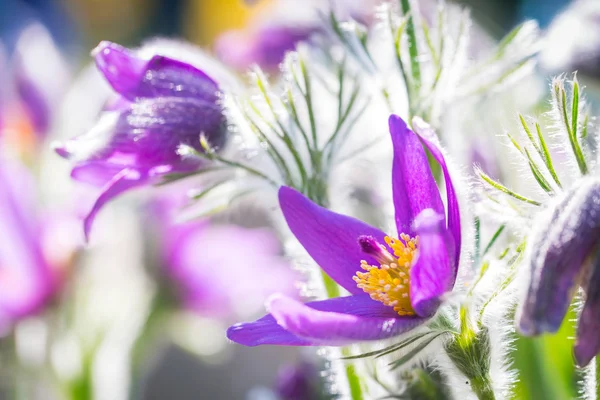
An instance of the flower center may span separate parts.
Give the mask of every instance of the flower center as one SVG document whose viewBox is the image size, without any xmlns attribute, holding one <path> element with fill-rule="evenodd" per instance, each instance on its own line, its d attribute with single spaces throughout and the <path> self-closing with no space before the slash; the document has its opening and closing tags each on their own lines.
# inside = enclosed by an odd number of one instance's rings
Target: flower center
<svg viewBox="0 0 600 400">
<path fill-rule="evenodd" d="M 412 238 L 408 235 L 400 234 L 400 240 L 386 236 L 385 241 L 394 254 L 392 256 L 385 246 L 378 243 L 373 237 L 363 236 L 359 237 L 359 244 L 364 252 L 374 257 L 380 264 L 379 266 L 369 265 L 365 260 L 361 260 L 361 268 L 367 272 L 357 272 L 353 279 L 357 283 L 357 287 L 369 294 L 371 298 L 393 308 L 401 316 L 415 315 L 410 299 L 410 271 L 413 261 L 418 253 L 418 237 Z"/>
</svg>

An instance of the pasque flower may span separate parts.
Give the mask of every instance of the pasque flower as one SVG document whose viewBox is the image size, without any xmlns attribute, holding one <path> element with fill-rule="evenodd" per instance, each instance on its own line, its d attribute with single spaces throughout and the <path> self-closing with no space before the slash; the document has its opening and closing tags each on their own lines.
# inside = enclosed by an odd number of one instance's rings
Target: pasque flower
<svg viewBox="0 0 600 400">
<path fill-rule="evenodd" d="M 85 232 L 88 236 L 94 218 L 103 205 L 116 196 L 130 189 L 155 182 L 162 176 L 171 173 L 192 171 L 201 167 L 201 160 L 180 155 L 177 150 L 182 144 L 203 151 L 200 141 L 202 135 L 213 149 L 223 146 L 226 130 L 226 123 L 219 100 L 219 87 L 215 81 L 201 70 L 189 64 L 160 55 L 155 55 L 149 59 L 142 59 L 131 51 L 114 43 L 102 42 L 93 52 L 97 66 L 118 96 L 109 103 L 96 126 L 85 134 L 56 147 L 59 155 L 74 161 L 71 175 L 75 179 L 101 187 L 101 192 L 84 222 Z"/>
<path fill-rule="evenodd" d="M 588 177 L 582 179 L 575 187 L 565 192 L 560 200 L 548 210 L 541 227 L 531 239 L 530 270 L 530 281 L 526 296 L 520 311 L 519 326 L 522 332 L 529 335 L 534 335 L 558 330 L 570 306 L 575 290 L 579 285 L 585 291 L 585 300 L 578 323 L 576 344 L 574 349 L 575 357 L 580 366 L 587 365 L 600 350 L 600 266 L 600 181 L 596 178 Z"/>
<path fill-rule="evenodd" d="M 445 293 L 452 290 L 456 278 L 461 246 L 460 217 L 456 193 L 443 156 L 438 146 L 432 141 L 411 131 L 402 119 L 392 114 L 389 121 L 394 153 L 392 177 L 392 187 L 398 236 L 387 235 L 378 229 L 353 218 L 338 214 L 315 204 L 300 193 L 287 187 L 282 187 L 279 192 L 280 207 L 293 234 L 319 266 L 342 287 L 350 292 L 350 296 L 312 302 L 304 304 L 283 295 L 273 295 L 266 305 L 270 314 L 254 322 L 234 325 L 227 332 L 229 338 L 238 343 L 250 346 L 263 345 L 342 345 L 352 342 L 383 339 L 404 333 L 422 324 L 435 314 Z M 433 177 L 423 145 L 427 148 L 441 166 L 446 182 L 448 213 L 447 217 L 439 190 Z"/>
</svg>

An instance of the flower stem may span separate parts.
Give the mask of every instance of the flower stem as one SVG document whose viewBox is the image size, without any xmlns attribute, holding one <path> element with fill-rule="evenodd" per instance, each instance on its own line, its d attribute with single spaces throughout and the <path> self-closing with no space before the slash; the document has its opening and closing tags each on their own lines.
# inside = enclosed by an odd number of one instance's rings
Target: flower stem
<svg viewBox="0 0 600 400">
<path fill-rule="evenodd" d="M 597 400 L 600 399 L 600 357 L 596 356 L 594 359 L 595 367 L 595 397 Z"/>
<path fill-rule="evenodd" d="M 339 287 L 335 281 L 325 272 L 321 271 L 322 278 L 326 293 L 327 297 L 328 298 L 332 298 L 339 297 L 340 295 L 340 291 Z"/>
<path fill-rule="evenodd" d="M 356 371 L 354 364 L 348 364 L 345 366 L 345 370 L 348 381 L 351 399 L 354 400 L 363 400 L 364 398 L 362 391 L 361 383 Z M 348 348 L 342 348 L 342 354 L 344 357 L 352 355 L 351 354 Z"/>
<path fill-rule="evenodd" d="M 483 400 L 495 400 L 495 397 L 489 376 L 482 376 L 477 378 L 471 379 L 471 387 L 473 392 L 474 392 L 478 399 Z"/>
</svg>

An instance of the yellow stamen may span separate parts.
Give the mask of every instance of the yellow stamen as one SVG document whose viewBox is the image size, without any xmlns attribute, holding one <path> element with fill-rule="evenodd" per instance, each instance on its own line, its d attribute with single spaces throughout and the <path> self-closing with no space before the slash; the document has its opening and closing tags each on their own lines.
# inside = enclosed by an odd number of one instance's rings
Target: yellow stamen
<svg viewBox="0 0 600 400">
<path fill-rule="evenodd" d="M 400 240 L 386 236 L 385 241 L 394 254 L 389 263 L 378 266 L 370 265 L 362 259 L 360 267 L 367 272 L 357 272 L 353 279 L 357 283 L 357 287 L 369 294 L 371 298 L 391 307 L 401 316 L 415 315 L 410 299 L 410 270 L 418 252 L 418 237 L 412 238 L 408 235 L 400 234 Z"/>
</svg>

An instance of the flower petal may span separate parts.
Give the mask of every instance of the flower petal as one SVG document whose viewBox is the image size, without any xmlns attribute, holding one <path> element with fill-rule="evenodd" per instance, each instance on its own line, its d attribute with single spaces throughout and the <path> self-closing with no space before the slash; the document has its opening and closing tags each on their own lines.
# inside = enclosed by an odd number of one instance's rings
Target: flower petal
<svg viewBox="0 0 600 400">
<path fill-rule="evenodd" d="M 333 212 L 314 203 L 296 190 L 284 186 L 279 189 L 279 200 L 282 211 L 289 228 L 308 253 L 328 275 L 347 290 L 353 294 L 364 293 L 356 285 L 352 278 L 356 272 L 360 270 L 361 259 L 374 264 L 378 263 L 375 259 L 363 252 L 358 242 L 359 237 L 363 235 L 373 236 L 379 243 L 384 243 L 385 234 L 378 229 L 356 219 Z"/>
<path fill-rule="evenodd" d="M 0 159 L 0 225 L 0 326 L 5 327 L 6 320 L 18 318 L 27 315 L 41 307 L 52 291 L 54 282 L 50 267 L 44 257 L 43 250 L 40 244 L 40 228 L 35 213 L 35 202 L 36 198 L 34 181 L 26 169 L 22 166 L 4 159 Z"/>
<path fill-rule="evenodd" d="M 124 192 L 133 188 L 146 184 L 148 179 L 143 174 L 136 170 L 126 168 L 121 171 L 109 182 L 103 187 L 101 193 L 95 202 L 92 208 L 84 220 L 84 233 L 86 240 L 89 240 L 89 235 L 91 231 L 91 228 L 97 214 L 104 205 L 115 197 Z"/>
<path fill-rule="evenodd" d="M 528 244 L 531 250 L 530 284 L 520 312 L 520 330 L 527 335 L 535 335 L 547 332 L 556 332 L 559 328 L 571 302 L 573 292 L 579 280 L 586 260 L 597 244 L 597 239 L 600 235 L 600 213 L 598 209 L 600 202 L 600 182 L 589 178 L 583 180 L 579 186 L 566 193 L 561 201 L 549 211 L 549 219 L 537 222 L 545 227 L 532 236 Z"/>
<path fill-rule="evenodd" d="M 451 177 L 445 159 L 438 142 L 437 137 L 431 126 L 418 117 L 413 118 L 413 127 L 425 146 L 442 168 L 446 185 L 447 199 L 447 210 L 448 228 L 453 237 L 455 246 L 454 262 L 457 266 L 460 260 L 461 242 L 461 230 L 460 213 L 458 200 Z"/>
<path fill-rule="evenodd" d="M 423 317 L 429 317 L 435 313 L 441 301 L 441 297 L 453 287 L 456 275 L 456 266 L 450 258 L 454 251 L 454 245 L 453 240 L 445 226 L 443 215 L 437 213 L 431 209 L 426 209 L 419 214 L 415 221 L 414 228 L 419 237 L 419 254 L 416 262 L 410 271 L 410 297 L 413 308 L 417 314 Z"/>
<path fill-rule="evenodd" d="M 440 215 L 445 215 L 444 208 L 439 191 L 431 171 L 425 151 L 417 135 L 409 129 L 404 121 L 396 115 L 391 115 L 389 119 L 389 127 L 393 145 L 394 156 L 393 160 L 392 183 L 396 225 L 399 233 L 406 233 L 413 236 L 412 223 L 417 215 L 424 209 L 431 208 Z"/>
<path fill-rule="evenodd" d="M 271 313 L 255 322 L 235 325 L 228 330 L 228 336 L 231 340 L 250 346 L 265 344 L 280 345 L 342 345 L 355 342 L 384 339 L 404 333 L 422 324 L 426 320 L 418 317 L 399 317 L 392 308 L 373 300 L 365 294 L 336 298 L 304 304 L 286 296 L 278 294 L 272 296 L 267 306 Z M 287 336 L 282 332 L 286 332 L 293 336 Z"/>
<path fill-rule="evenodd" d="M 121 94 L 132 101 L 136 97 L 133 95 L 137 87 L 145 72 L 147 61 L 138 58 L 129 50 L 124 47 L 112 42 L 103 41 L 92 51 L 97 67 L 107 80 L 116 92 Z"/>
<path fill-rule="evenodd" d="M 577 330 L 577 340 L 574 349 L 574 353 L 577 364 L 581 367 L 586 366 L 600 351 L 600 315 L 600 254 L 597 254 L 591 264 L 592 272 L 586 288 L 586 299 L 579 320 Z"/>
<path fill-rule="evenodd" d="M 192 98 L 213 102 L 218 100 L 218 87 L 214 80 L 200 70 L 189 64 L 163 56 L 157 55 L 148 61 L 139 58 L 126 48 L 110 42 L 103 42 L 92 52 L 98 67 L 115 91 L 132 101 L 139 97 L 169 97 Z"/>
</svg>

